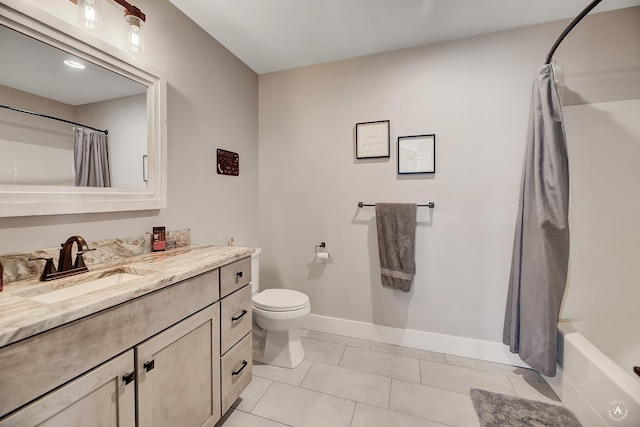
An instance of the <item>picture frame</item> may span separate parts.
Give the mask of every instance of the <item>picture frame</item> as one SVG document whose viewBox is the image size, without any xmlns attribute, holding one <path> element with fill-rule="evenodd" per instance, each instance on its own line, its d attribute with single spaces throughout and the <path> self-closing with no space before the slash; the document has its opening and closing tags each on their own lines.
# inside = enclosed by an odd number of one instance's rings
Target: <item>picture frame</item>
<svg viewBox="0 0 640 427">
<path fill-rule="evenodd" d="M 390 120 L 384 120 L 382 121 L 374 121 L 370 122 L 356 123 L 356 159 L 377 158 L 390 158 Z"/>
<path fill-rule="evenodd" d="M 416 174 L 435 173 L 435 134 L 427 134 L 423 135 L 402 136 L 398 137 L 397 157 L 398 161 L 397 166 L 398 174 Z"/>
</svg>

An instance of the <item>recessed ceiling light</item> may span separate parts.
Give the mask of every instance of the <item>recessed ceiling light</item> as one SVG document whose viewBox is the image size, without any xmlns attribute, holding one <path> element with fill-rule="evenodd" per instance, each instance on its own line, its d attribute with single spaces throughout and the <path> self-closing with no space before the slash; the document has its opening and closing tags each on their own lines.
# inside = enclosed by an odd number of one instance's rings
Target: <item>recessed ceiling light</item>
<svg viewBox="0 0 640 427">
<path fill-rule="evenodd" d="M 85 69 L 85 65 L 77 61 L 67 59 L 69 60 L 64 60 L 64 64 L 70 67 L 78 69 Z"/>
</svg>

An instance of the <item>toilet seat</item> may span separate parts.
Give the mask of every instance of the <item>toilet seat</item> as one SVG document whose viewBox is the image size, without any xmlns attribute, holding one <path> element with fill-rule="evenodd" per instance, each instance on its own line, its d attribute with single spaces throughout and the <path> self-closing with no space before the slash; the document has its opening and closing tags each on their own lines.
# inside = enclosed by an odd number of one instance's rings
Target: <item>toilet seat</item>
<svg viewBox="0 0 640 427">
<path fill-rule="evenodd" d="M 263 310 L 254 306 L 252 308 L 252 313 L 258 324 L 265 329 L 268 329 L 263 322 L 282 321 L 288 321 L 288 322 L 306 318 L 307 315 L 310 314 L 310 304 L 302 308 L 294 310 L 278 311 Z M 289 323 L 287 324 L 278 326 L 277 328 L 290 329 L 293 326 Z M 275 325 L 271 325 L 271 329 L 276 329 Z"/>
<path fill-rule="evenodd" d="M 253 307 L 263 311 L 278 312 L 284 312 L 300 310 L 309 306 L 309 297 L 303 293 L 294 290 L 286 289 L 267 289 L 257 294 L 253 295 Z"/>
</svg>

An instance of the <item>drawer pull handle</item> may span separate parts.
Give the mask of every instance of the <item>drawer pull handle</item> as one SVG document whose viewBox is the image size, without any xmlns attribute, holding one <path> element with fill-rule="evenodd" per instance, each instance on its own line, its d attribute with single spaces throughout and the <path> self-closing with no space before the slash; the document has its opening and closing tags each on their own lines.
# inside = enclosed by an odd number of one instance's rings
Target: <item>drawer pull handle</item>
<svg viewBox="0 0 640 427">
<path fill-rule="evenodd" d="M 231 319 L 232 321 L 236 321 L 240 319 L 245 316 L 248 312 L 247 310 L 243 309 L 241 313 L 237 316 L 232 317 Z"/>
<path fill-rule="evenodd" d="M 153 360 L 149 361 L 148 361 L 143 364 L 144 369 L 148 372 L 154 369 L 155 367 L 155 361 Z"/>
<path fill-rule="evenodd" d="M 249 363 L 245 360 L 243 360 L 242 367 L 236 371 L 232 371 L 232 376 L 234 376 L 239 375 L 248 364 Z"/>
<path fill-rule="evenodd" d="M 125 385 L 127 385 L 133 381 L 134 379 L 134 372 L 130 372 L 123 375 L 122 379 L 123 379 Z"/>
<path fill-rule="evenodd" d="M 243 274 L 243 273 L 244 272 L 240 271 L 236 273 L 236 278 L 238 279 L 242 278 Z"/>
</svg>

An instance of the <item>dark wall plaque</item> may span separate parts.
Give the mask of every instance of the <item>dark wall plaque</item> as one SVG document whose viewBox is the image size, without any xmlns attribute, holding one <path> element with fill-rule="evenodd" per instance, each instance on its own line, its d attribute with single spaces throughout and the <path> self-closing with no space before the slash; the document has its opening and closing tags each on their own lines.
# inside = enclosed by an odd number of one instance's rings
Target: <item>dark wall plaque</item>
<svg viewBox="0 0 640 427">
<path fill-rule="evenodd" d="M 225 150 L 221 149 L 217 149 L 217 172 L 218 174 L 238 176 L 239 174 L 239 157 L 238 153 L 232 152 Z"/>
</svg>

